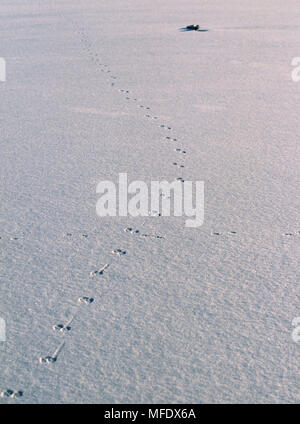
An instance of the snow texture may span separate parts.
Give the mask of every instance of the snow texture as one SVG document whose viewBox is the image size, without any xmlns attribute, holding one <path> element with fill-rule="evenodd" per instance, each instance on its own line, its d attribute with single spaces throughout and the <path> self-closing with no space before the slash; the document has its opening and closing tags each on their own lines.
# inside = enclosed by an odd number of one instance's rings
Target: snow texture
<svg viewBox="0 0 300 424">
<path fill-rule="evenodd" d="M 6 321 L 7 342 L 0 342 L 0 403 L 300 403 L 300 345 L 292 340 L 292 320 L 300 314 L 298 261 L 299 253 L 299 106 L 300 84 L 291 80 L 292 59 L 300 55 L 300 12 L 298 0 L 226 0 L 142 0 L 2 0 L 0 7 L 1 56 L 6 60 L 6 82 L 0 82 L 1 168 L 0 244 L 1 252 L 0 291 L 0 317 Z M 101 218 L 96 215 L 96 185 L 105 178 L 116 182 L 119 173 L 128 173 L 128 179 L 145 181 L 181 178 L 205 182 L 205 222 L 200 228 L 185 228 L 185 217 Z M 179 31 L 189 24 L 199 24 L 204 31 Z M 142 237 L 127 228 L 164 238 Z"/>
</svg>

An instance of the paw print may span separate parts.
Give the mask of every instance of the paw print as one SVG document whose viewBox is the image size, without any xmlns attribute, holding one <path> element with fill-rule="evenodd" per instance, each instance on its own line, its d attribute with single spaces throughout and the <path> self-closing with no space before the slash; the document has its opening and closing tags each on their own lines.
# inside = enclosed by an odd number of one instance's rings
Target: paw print
<svg viewBox="0 0 300 424">
<path fill-rule="evenodd" d="M 57 359 L 56 357 L 47 356 L 45 357 L 41 357 L 39 360 L 41 364 L 45 364 L 54 363 L 58 360 Z"/>
<path fill-rule="evenodd" d="M 67 332 L 71 330 L 71 324 L 74 318 L 73 316 L 66 324 L 58 324 L 53 326 L 53 330 L 61 332 Z"/>
<path fill-rule="evenodd" d="M 112 255 L 113 254 L 120 256 L 125 255 L 126 253 L 126 251 L 121 249 L 116 249 L 112 251 Z"/>
<path fill-rule="evenodd" d="M 99 275 L 103 275 L 105 270 L 110 266 L 109 264 L 105 264 L 103 267 L 98 270 L 92 271 L 90 274 L 90 276 Z"/>
<path fill-rule="evenodd" d="M 10 389 L 9 389 L 2 391 L 0 395 L 2 399 L 3 398 L 7 397 L 12 398 L 18 398 L 23 396 L 23 391 L 14 391 Z"/>
<path fill-rule="evenodd" d="M 39 358 L 39 362 L 42 364 L 46 364 L 55 363 L 57 360 L 59 354 L 63 347 L 64 347 L 65 343 L 66 342 L 62 342 L 54 352 L 52 355 L 52 356 L 41 357 Z"/>
<path fill-rule="evenodd" d="M 186 154 L 186 151 L 179 148 L 176 148 L 175 151 L 182 154 Z"/>
<path fill-rule="evenodd" d="M 94 302 L 94 298 L 90 298 L 85 296 L 84 297 L 80 297 L 78 300 L 79 303 L 90 304 Z"/>
<path fill-rule="evenodd" d="M 125 228 L 124 231 L 127 232 L 131 233 L 132 234 L 138 234 L 141 232 L 138 230 L 134 230 L 133 228 L 129 227 L 127 228 Z"/>
</svg>

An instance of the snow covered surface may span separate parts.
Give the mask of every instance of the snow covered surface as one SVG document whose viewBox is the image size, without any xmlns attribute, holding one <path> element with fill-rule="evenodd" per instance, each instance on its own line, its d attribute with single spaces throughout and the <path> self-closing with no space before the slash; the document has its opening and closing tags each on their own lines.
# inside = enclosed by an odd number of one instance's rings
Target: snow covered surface
<svg viewBox="0 0 300 424">
<path fill-rule="evenodd" d="M 300 54 L 300 9 L 298 0 L 228 0 L 224 2 L 213 0 L 88 0 L 2 0 L 0 7 L 0 54 L 7 62 L 7 82 L 0 82 L 1 194 L 0 218 L 1 232 L 0 317 L 6 319 L 7 341 L 0 343 L 0 390 L 23 391 L 22 396 L 0 398 L 0 403 L 112 403 L 300 402 L 299 378 L 300 346 L 292 340 L 292 319 L 300 315 L 299 281 L 297 271 L 299 248 L 299 106 L 300 84 L 291 80 L 291 60 Z M 205 182 L 205 224 L 197 229 L 184 228 L 184 218 L 98 218 L 95 211 L 97 182 L 104 179 L 117 180 L 119 172 L 127 172 L 130 180 L 172 179 L 178 177 Z M 161 234 L 165 239 L 142 238 L 123 231 L 128 225 L 150 234 Z M 50 356 L 64 342 L 55 363 L 40 363 L 39 358 Z M 180 32 L 179 28 L 195 23 L 208 32 Z M 73 317 L 69 331 L 54 331 L 53 326 L 67 323 Z M 90 272 L 111 263 L 102 275 L 90 276 Z M 119 258 L 110 251 L 124 248 L 127 253 Z M 171 163 L 175 161 L 186 163 L 182 172 Z M 77 302 L 83 296 L 94 299 L 93 303 Z M 177 143 L 165 140 L 168 134 L 177 139 Z M 159 125 L 163 124 L 173 128 L 168 133 Z M 186 149 L 185 158 L 174 149 Z"/>
</svg>

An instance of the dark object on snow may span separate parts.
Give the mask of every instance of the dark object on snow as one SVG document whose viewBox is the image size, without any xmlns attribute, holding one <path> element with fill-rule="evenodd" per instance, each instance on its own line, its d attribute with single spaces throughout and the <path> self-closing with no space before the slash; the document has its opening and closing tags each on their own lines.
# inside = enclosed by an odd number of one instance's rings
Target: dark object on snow
<svg viewBox="0 0 300 424">
<path fill-rule="evenodd" d="M 188 25 L 188 26 L 181 28 L 180 27 L 180 31 L 184 32 L 189 31 L 205 32 L 209 30 L 205 29 L 201 29 L 199 25 Z"/>
<path fill-rule="evenodd" d="M 193 30 L 198 31 L 200 27 L 199 25 L 189 25 L 185 28 L 188 30 Z"/>
</svg>

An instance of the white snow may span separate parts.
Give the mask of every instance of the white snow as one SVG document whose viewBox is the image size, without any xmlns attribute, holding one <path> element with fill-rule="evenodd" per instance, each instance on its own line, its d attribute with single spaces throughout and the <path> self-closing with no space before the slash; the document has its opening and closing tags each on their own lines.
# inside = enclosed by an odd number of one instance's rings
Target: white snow
<svg viewBox="0 0 300 424">
<path fill-rule="evenodd" d="M 6 321 L 6 342 L 0 342 L 0 392 L 11 393 L 0 398 L 0 403 L 274 403 L 300 403 L 300 344 L 292 340 L 293 319 L 300 315 L 298 260 L 299 254 L 299 108 L 300 82 L 291 81 L 292 59 L 300 56 L 300 9 L 298 0 L 229 0 L 222 2 L 215 0 L 88 0 L 2 0 L 0 7 L 0 56 L 6 61 L 6 82 L 0 82 L 1 170 L 0 242 L 1 256 L 0 285 L 0 317 Z M 96 184 L 107 178 L 117 182 L 118 174 L 126 172 L 131 180 L 173 180 L 178 177 L 205 182 L 205 222 L 200 228 L 185 228 L 185 217 L 101 218 L 96 215 Z M 139 237 L 123 230 L 128 227 L 166 238 Z M 208 32 L 181 32 L 178 28 L 197 23 Z M 71 331 L 55 331 L 55 326 L 70 323 Z M 55 362 L 40 362 L 45 357 L 56 357 Z M 184 161 L 183 171 L 171 164 Z M 111 255 L 117 249 L 126 251 L 125 255 Z M 91 272 L 102 269 L 106 272 L 91 276 Z M 187 150 L 184 156 L 175 149 Z M 166 132 L 161 124 L 172 127 Z M 169 135 L 178 141 L 164 139 Z"/>
</svg>

